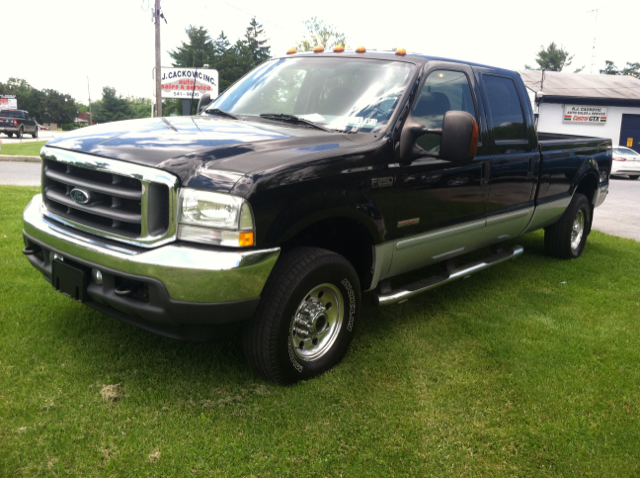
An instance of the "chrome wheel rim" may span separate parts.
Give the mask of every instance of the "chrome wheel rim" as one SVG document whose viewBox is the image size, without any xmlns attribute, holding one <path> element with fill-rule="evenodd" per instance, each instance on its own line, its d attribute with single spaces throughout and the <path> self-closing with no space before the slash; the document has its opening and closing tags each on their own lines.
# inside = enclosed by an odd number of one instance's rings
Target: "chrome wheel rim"
<svg viewBox="0 0 640 479">
<path fill-rule="evenodd" d="M 584 232 L 585 216 L 583 210 L 579 210 L 574 220 L 572 228 L 571 237 L 571 247 L 573 251 L 577 250 L 581 242 Z"/>
<path fill-rule="evenodd" d="M 328 283 L 324 283 L 313 288 L 305 297 L 298 307 L 292 319 L 290 330 L 290 339 L 292 348 L 298 358 L 308 362 L 317 360 L 324 356 L 334 344 L 341 329 L 344 317 L 344 303 L 342 294 L 336 286 Z"/>
</svg>

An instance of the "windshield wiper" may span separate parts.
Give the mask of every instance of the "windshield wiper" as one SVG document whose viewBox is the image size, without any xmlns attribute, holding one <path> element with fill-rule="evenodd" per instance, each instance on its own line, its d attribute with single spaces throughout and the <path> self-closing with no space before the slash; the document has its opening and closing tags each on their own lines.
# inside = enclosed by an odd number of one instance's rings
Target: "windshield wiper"
<svg viewBox="0 0 640 479">
<path fill-rule="evenodd" d="M 213 109 L 207 109 L 206 108 L 205 113 L 209 113 L 218 115 L 223 116 L 234 119 L 239 119 L 239 117 L 238 116 L 220 109 L 216 108 L 211 108 Z"/>
<path fill-rule="evenodd" d="M 320 130 L 327 131 L 334 131 L 324 127 L 319 124 L 294 115 L 287 114 L 269 113 L 264 113 L 259 115 L 262 118 L 277 120 L 294 123 L 303 124 L 307 125 Z"/>
</svg>

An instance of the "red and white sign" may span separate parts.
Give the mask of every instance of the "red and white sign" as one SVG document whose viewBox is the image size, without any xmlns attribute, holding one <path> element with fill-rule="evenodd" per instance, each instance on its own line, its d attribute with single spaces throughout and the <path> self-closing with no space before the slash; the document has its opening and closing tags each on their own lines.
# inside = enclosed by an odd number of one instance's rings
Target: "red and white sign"
<svg viewBox="0 0 640 479">
<path fill-rule="evenodd" d="M 161 72 L 161 86 L 162 98 L 199 99 L 201 95 L 208 93 L 214 100 L 218 95 L 218 71 L 214 69 L 188 68 L 172 68 L 162 67 Z"/>
<path fill-rule="evenodd" d="M 605 124 L 607 119 L 607 108 L 605 107 L 589 106 L 565 105 L 564 117 L 563 122 L 566 123 L 577 123 L 600 124 Z"/>
<path fill-rule="evenodd" d="M 5 109 L 17 109 L 17 99 L 16 95 L 0 95 L 0 110 Z"/>
</svg>

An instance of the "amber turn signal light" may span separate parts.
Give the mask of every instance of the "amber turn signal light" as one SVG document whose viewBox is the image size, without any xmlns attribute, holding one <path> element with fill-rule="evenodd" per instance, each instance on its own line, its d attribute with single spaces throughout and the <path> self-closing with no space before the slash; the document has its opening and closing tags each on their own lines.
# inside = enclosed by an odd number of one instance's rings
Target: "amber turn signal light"
<svg viewBox="0 0 640 479">
<path fill-rule="evenodd" d="M 254 233 L 252 232 L 241 232 L 239 235 L 238 242 L 239 242 L 238 246 L 253 246 L 254 244 Z"/>
<path fill-rule="evenodd" d="M 468 155 L 471 159 L 476 156 L 477 152 L 479 137 L 479 132 L 477 124 L 474 120 L 473 123 L 470 142 L 469 144 Z"/>
</svg>

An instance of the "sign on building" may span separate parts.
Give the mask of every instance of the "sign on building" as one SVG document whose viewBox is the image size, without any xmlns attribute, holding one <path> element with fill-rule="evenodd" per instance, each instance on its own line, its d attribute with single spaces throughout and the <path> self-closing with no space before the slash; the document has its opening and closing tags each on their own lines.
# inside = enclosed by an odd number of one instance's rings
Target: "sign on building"
<svg viewBox="0 0 640 479">
<path fill-rule="evenodd" d="M 607 108 L 605 107 L 589 106 L 565 105 L 564 118 L 564 123 L 577 123 L 600 124 L 605 124 L 607 119 Z"/>
<path fill-rule="evenodd" d="M 17 109 L 17 99 L 16 95 L 0 95 L 0 110 L 5 109 Z"/>
<path fill-rule="evenodd" d="M 194 99 L 196 101 L 204 94 L 208 93 L 212 99 L 218 97 L 218 71 L 214 69 L 186 68 L 175 68 L 161 67 L 161 94 L 162 98 Z"/>
</svg>

